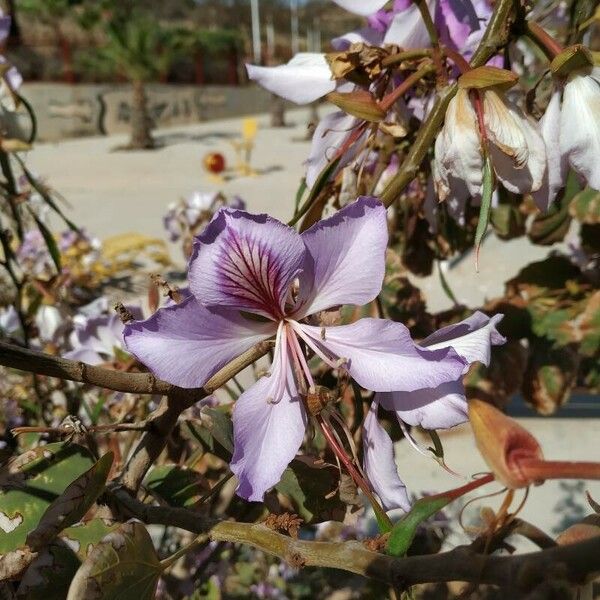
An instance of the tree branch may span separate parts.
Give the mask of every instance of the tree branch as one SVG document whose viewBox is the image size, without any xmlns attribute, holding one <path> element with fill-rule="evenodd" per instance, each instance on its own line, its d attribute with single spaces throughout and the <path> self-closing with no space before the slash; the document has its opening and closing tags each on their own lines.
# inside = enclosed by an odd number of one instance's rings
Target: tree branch
<svg viewBox="0 0 600 600">
<path fill-rule="evenodd" d="M 266 354 L 271 345 L 270 341 L 264 341 L 245 352 L 220 370 L 202 388 L 192 389 L 185 389 L 156 378 L 151 373 L 129 373 L 86 364 L 26 349 L 0 341 L 0 365 L 34 373 L 97 386 L 123 392 L 142 394 L 153 394 L 165 396 L 157 410 L 152 413 L 146 421 L 147 430 L 142 437 L 127 462 L 120 477 L 121 483 L 135 493 L 149 468 L 161 453 L 171 432 L 183 410 L 211 394 L 242 370 Z"/>
<path fill-rule="evenodd" d="M 513 598 L 518 598 L 532 590 L 547 579 L 549 572 L 572 585 L 581 585 L 600 572 L 600 536 L 570 545 L 548 547 L 538 552 L 505 556 L 489 555 L 480 551 L 486 543 L 458 547 L 451 551 L 437 554 L 396 558 L 368 550 L 360 541 L 322 542 L 299 540 L 276 532 L 261 524 L 213 520 L 188 509 L 147 505 L 132 498 L 125 490 L 113 487 L 109 493 L 126 508 L 129 516 L 135 516 L 150 524 L 172 525 L 199 534 L 208 532 L 211 540 L 246 544 L 284 560 L 294 567 L 310 566 L 340 569 L 387 583 L 396 588 L 404 589 L 417 584 L 455 581 L 502 586 L 514 590 Z"/>
<path fill-rule="evenodd" d="M 459 547 L 451 551 L 440 554 L 397 558 L 372 552 L 358 542 L 318 542 L 298 540 L 275 532 L 260 524 L 235 523 L 226 521 L 215 525 L 210 532 L 210 539 L 248 544 L 285 560 L 293 566 L 315 566 L 341 569 L 385 582 L 396 588 L 405 589 L 416 584 L 461 581 L 479 584 L 491 584 L 513 589 L 517 592 L 516 597 L 533 589 L 547 578 L 548 573 L 562 574 L 564 580 L 573 585 L 581 585 L 592 575 L 600 572 L 600 537 L 575 544 L 550 548 L 539 552 L 509 556 L 491 556 L 473 553 L 468 547 Z"/>
<path fill-rule="evenodd" d="M 212 393 L 240 371 L 266 354 L 270 346 L 269 342 L 261 342 L 224 367 L 209 380 L 203 388 L 185 389 L 156 378 L 150 373 L 131 373 L 87 364 L 31 350 L 15 345 L 0 341 L 0 365 L 33 373 L 96 386 L 126 393 L 159 395 L 185 397 L 190 405 Z"/>
</svg>

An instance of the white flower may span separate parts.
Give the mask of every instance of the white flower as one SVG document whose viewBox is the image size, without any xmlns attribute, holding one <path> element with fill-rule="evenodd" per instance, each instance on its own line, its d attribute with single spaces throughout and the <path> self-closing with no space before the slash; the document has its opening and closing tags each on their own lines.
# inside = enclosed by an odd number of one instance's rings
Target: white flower
<svg viewBox="0 0 600 600">
<path fill-rule="evenodd" d="M 567 79 L 562 92 L 562 106 L 560 88 L 555 91 L 540 124 L 548 155 L 548 174 L 543 187 L 534 197 L 539 207 L 544 211 L 548 208 L 560 190 L 564 187 L 569 166 L 592 188 L 600 190 L 600 110 L 600 66 L 574 70 Z"/>
<path fill-rule="evenodd" d="M 494 172 L 497 178 L 508 191 L 522 194 L 535 192 L 542 186 L 546 168 L 546 155 L 544 143 L 533 122 L 514 104 L 492 89 L 487 89 L 482 93 L 484 127 Z M 477 200 L 482 196 L 483 176 L 483 157 L 477 115 L 470 98 L 468 90 L 460 89 L 450 102 L 446 114 L 444 126 L 436 141 L 433 174 L 439 199 L 455 206 L 463 206 L 468 196 Z"/>
<path fill-rule="evenodd" d="M 330 92 L 334 91 L 339 84 L 334 78 L 324 53 L 298 53 L 287 64 L 271 67 L 264 67 L 252 65 L 246 65 L 249 78 L 273 93 L 297 104 L 306 104 L 314 101 Z"/>
<path fill-rule="evenodd" d="M 43 304 L 39 308 L 35 316 L 34 321 L 38 331 L 39 338 L 42 342 L 51 343 L 58 343 L 59 339 L 65 328 L 66 324 L 64 317 L 60 310 L 56 306 Z"/>
</svg>

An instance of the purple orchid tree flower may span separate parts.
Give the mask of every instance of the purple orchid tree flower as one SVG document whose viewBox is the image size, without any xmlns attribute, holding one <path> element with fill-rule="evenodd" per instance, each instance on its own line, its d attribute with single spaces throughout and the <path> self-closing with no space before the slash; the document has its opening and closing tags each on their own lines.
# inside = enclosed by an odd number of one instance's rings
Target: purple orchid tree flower
<svg viewBox="0 0 600 600">
<path fill-rule="evenodd" d="M 98 365 L 115 360 L 118 351 L 124 351 L 123 340 L 124 325 L 116 313 L 108 314 L 102 314 L 108 307 L 105 299 L 101 298 L 88 305 L 82 313 L 74 317 L 73 321 L 75 325 L 69 339 L 72 349 L 64 354 L 65 358 L 79 361 L 94 365 Z M 127 306 L 128 311 L 137 319 L 143 318 L 141 309 L 136 306 Z"/>
<path fill-rule="evenodd" d="M 386 2 L 377 1 L 333 0 L 336 4 L 349 11 L 367 18 L 368 26 L 333 39 L 332 44 L 336 50 L 346 50 L 352 42 L 361 42 L 373 45 L 394 44 L 405 49 L 430 47 L 431 43 L 427 29 L 416 4 L 410 0 L 395 0 L 391 10 L 384 9 Z M 428 0 L 427 4 L 443 44 L 462 53 L 467 60 L 471 57 L 484 32 L 492 12 L 492 8 L 488 0 Z"/>
<path fill-rule="evenodd" d="M 462 379 L 458 378 L 433 387 L 409 391 L 396 391 L 376 394 L 375 398 L 364 424 L 363 435 L 363 467 L 370 483 L 387 510 L 399 508 L 407 511 L 410 506 L 405 486 L 399 478 L 395 463 L 392 441 L 376 416 L 380 404 L 386 409 L 395 413 L 401 425 L 419 426 L 425 429 L 449 429 L 468 420 L 467 403 Z M 489 365 L 492 345 L 502 345 L 506 340 L 495 328 L 504 315 L 499 314 L 489 317 L 479 311 L 460 322 L 442 328 L 420 342 L 420 346 L 430 351 L 453 348 L 466 362 L 464 373 L 474 361 Z"/>
<path fill-rule="evenodd" d="M 319 222 L 302 234 L 266 215 L 254 215 L 239 210 L 221 209 L 195 242 L 189 266 L 190 297 L 175 306 L 162 308 L 146 321 L 126 325 L 124 337 L 127 349 L 161 378 L 185 388 L 201 387 L 216 371 L 254 345 L 275 336 L 274 358 L 269 373 L 238 397 L 233 414 L 235 448 L 231 468 L 238 479 L 238 495 L 259 502 L 269 488 L 276 484 L 302 444 L 308 417 L 302 396 L 315 385 L 301 344 L 334 369 L 344 369 L 362 386 L 373 391 L 414 390 L 437 386 L 460 377 L 466 363 L 451 347 L 428 351 L 414 344 L 405 325 L 386 320 L 366 318 L 349 325 L 322 327 L 314 323 L 316 314 L 343 304 L 363 305 L 371 301 L 380 293 L 385 269 L 385 252 L 388 236 L 385 207 L 375 198 L 362 197 L 327 220 Z"/>
</svg>

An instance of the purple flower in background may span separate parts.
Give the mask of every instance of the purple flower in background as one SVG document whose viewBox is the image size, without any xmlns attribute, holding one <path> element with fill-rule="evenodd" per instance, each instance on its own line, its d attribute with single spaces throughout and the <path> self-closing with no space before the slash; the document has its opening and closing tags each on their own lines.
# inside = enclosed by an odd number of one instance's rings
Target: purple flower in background
<svg viewBox="0 0 600 600">
<path fill-rule="evenodd" d="M 195 242 L 189 266 L 190 297 L 176 306 L 162 308 L 146 321 L 125 325 L 125 347 L 158 376 L 181 387 L 201 387 L 215 372 L 258 342 L 275 336 L 274 359 L 268 375 L 262 377 L 237 400 L 233 415 L 235 448 L 231 468 L 238 478 L 238 495 L 257 502 L 275 484 L 302 444 L 307 420 L 302 394 L 315 385 L 301 345 L 301 341 L 332 368 L 344 368 L 361 386 L 375 391 L 414 390 L 437 386 L 460 377 L 466 363 L 453 349 L 425 350 L 414 344 L 405 325 L 386 320 L 366 318 L 349 325 L 326 327 L 309 324 L 308 317 L 343 304 L 363 305 L 373 300 L 380 292 L 385 270 L 385 253 L 388 237 L 385 207 L 376 199 L 362 197 L 330 218 L 320 222 L 301 234 L 266 215 L 253 215 L 239 210 L 221 209 Z"/>
<path fill-rule="evenodd" d="M 467 403 L 462 380 L 458 378 L 438 385 L 417 390 L 388 392 L 377 394 L 364 424 L 363 435 L 363 467 L 373 488 L 379 496 L 386 509 L 402 508 L 407 511 L 410 505 L 405 486 L 399 478 L 395 464 L 392 440 L 377 419 L 378 404 L 390 411 L 395 412 L 399 422 L 428 429 L 448 429 L 468 420 Z M 466 361 L 464 373 L 474 361 L 489 365 L 492 345 L 502 345 L 506 340 L 495 328 L 502 318 L 500 314 L 489 317 L 480 312 L 476 312 L 468 318 L 458 323 L 444 327 L 419 343 L 428 352 L 451 348 Z"/>
<path fill-rule="evenodd" d="M 123 350 L 123 337 L 124 325 L 116 313 L 108 314 L 101 314 L 108 309 L 106 298 L 100 298 L 86 307 L 82 313 L 73 318 L 75 325 L 69 339 L 72 350 L 65 353 L 63 357 L 95 365 L 105 363 L 114 360 L 118 351 Z M 142 312 L 140 308 L 135 306 L 126 307 L 134 317 L 138 319 L 142 318 Z"/>
<path fill-rule="evenodd" d="M 53 269 L 53 265 L 51 257 L 48 251 L 46 243 L 39 229 L 32 229 L 25 232 L 21 243 L 16 252 L 16 257 L 21 267 L 31 275 L 38 277 Z"/>
<path fill-rule="evenodd" d="M 202 225 L 208 223 L 216 211 L 223 206 L 228 206 L 232 208 L 245 209 L 245 202 L 238 196 L 234 196 L 229 202 L 221 193 L 195 191 L 177 203 L 169 204 L 168 211 L 163 218 L 163 224 L 169 235 L 169 240 L 176 243 L 187 231 L 195 232 Z"/>
<path fill-rule="evenodd" d="M 374 1 L 350 0 L 333 0 L 341 7 L 351 12 L 368 17 L 366 27 L 331 40 L 333 47 L 341 51 L 348 49 L 351 43 L 360 42 L 378 46 L 385 44 L 394 44 L 404 49 L 428 47 L 431 45 L 429 35 L 417 6 L 409 0 L 395 0 L 391 10 L 382 9 L 386 3 L 379 0 Z M 468 61 L 482 36 L 492 12 L 491 4 L 486 0 L 428 0 L 427 4 L 441 39 L 444 44 L 462 53 Z"/>
</svg>

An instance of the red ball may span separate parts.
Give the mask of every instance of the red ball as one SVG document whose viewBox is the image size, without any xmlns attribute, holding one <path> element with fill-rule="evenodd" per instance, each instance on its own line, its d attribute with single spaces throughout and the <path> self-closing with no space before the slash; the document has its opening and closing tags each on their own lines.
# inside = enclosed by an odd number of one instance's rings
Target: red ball
<svg viewBox="0 0 600 600">
<path fill-rule="evenodd" d="M 223 155 L 216 152 L 206 154 L 203 160 L 204 168 L 209 172 L 215 174 L 221 173 L 225 168 L 225 159 Z"/>
</svg>

